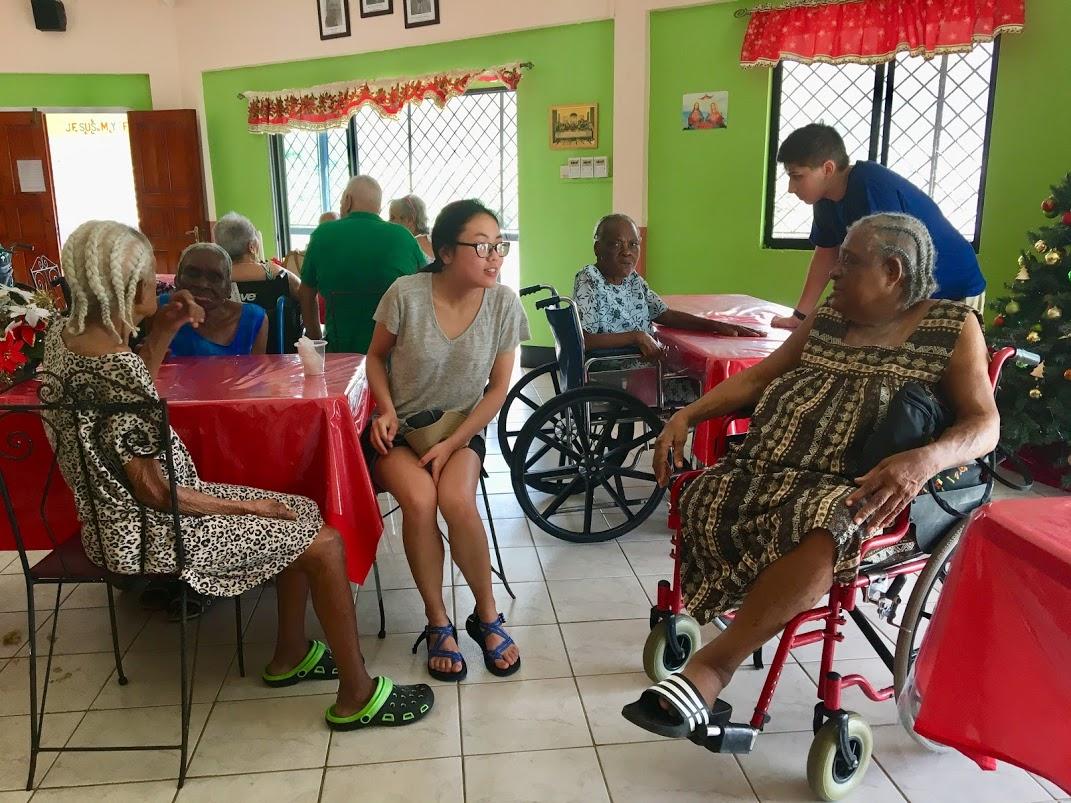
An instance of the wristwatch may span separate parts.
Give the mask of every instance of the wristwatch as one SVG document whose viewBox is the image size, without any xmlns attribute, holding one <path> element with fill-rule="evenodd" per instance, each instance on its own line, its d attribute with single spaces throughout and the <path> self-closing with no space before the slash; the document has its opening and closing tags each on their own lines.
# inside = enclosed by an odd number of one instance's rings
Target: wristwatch
<svg viewBox="0 0 1071 803">
<path fill-rule="evenodd" d="M 797 308 L 793 309 L 792 316 L 800 320 L 805 320 L 807 316 Z"/>
</svg>

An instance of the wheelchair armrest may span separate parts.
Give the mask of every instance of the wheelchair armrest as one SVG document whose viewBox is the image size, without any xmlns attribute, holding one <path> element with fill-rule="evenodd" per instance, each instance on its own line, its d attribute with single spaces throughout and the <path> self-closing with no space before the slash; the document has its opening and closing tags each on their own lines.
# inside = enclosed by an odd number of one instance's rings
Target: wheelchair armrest
<svg viewBox="0 0 1071 803">
<path fill-rule="evenodd" d="M 585 361 L 595 359 L 605 359 L 623 357 L 641 357 L 642 355 L 639 349 L 631 346 L 626 347 L 586 350 L 584 354 Z"/>
<path fill-rule="evenodd" d="M 878 535 L 863 540 L 860 550 L 860 560 L 868 554 L 897 544 L 908 534 L 910 527 L 910 505 L 903 510 L 898 515 L 891 528 Z"/>
</svg>

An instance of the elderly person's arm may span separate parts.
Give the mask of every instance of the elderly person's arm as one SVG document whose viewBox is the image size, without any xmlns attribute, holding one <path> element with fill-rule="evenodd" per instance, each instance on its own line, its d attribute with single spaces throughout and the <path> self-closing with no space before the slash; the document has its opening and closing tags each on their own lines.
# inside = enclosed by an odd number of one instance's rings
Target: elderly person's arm
<svg viewBox="0 0 1071 803">
<path fill-rule="evenodd" d="M 669 461 L 671 449 L 674 470 L 683 468 L 683 451 L 690 430 L 703 421 L 753 407 L 771 382 L 799 365 L 805 344 L 813 325 L 813 318 L 810 318 L 791 334 L 787 340 L 771 355 L 756 365 L 726 379 L 696 401 L 674 414 L 667 423 L 656 442 L 653 464 L 656 477 L 661 485 L 666 486 L 672 473 Z"/>
<path fill-rule="evenodd" d="M 322 334 L 317 297 L 317 288 L 304 281 L 300 286 L 299 295 L 298 294 L 306 336 L 311 339 L 322 339 Z"/>
<path fill-rule="evenodd" d="M 159 308 L 155 315 L 146 323 L 149 330 L 138 352 L 145 364 L 153 380 L 157 377 L 161 363 L 166 356 L 172 340 L 177 332 L 187 323 L 196 328 L 204 321 L 204 310 L 187 290 L 179 290 L 172 294 L 167 304 Z"/>
<path fill-rule="evenodd" d="M 999 440 L 999 417 L 988 373 L 988 352 L 979 321 L 972 315 L 965 322 L 941 383 L 941 391 L 951 408 L 955 421 L 935 442 L 920 448 L 899 453 L 884 460 L 868 473 L 856 480 L 860 487 L 847 500 L 856 523 L 867 521 L 868 530 L 879 531 L 891 525 L 899 514 L 922 489 L 927 481 L 944 469 L 969 463 L 993 450 Z"/>
<path fill-rule="evenodd" d="M 272 499 L 248 500 L 243 501 L 215 497 L 182 485 L 176 487 L 177 504 L 179 513 L 189 515 L 254 515 L 270 518 L 296 520 L 296 514 L 279 501 Z M 147 508 L 166 512 L 171 510 L 170 486 L 157 459 L 150 458 L 134 458 L 123 466 L 135 499 Z"/>
<path fill-rule="evenodd" d="M 752 328 L 720 321 L 673 309 L 668 309 L 653 320 L 655 323 L 672 328 L 695 331 L 724 336 L 734 336 L 757 337 L 763 336 L 764 332 Z"/>
</svg>

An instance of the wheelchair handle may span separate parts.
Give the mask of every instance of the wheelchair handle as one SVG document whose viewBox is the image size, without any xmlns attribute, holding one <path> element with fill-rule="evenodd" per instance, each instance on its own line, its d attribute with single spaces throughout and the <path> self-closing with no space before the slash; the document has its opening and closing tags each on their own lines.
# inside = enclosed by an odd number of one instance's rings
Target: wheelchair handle
<svg viewBox="0 0 1071 803">
<path fill-rule="evenodd" d="M 554 296 L 558 295 L 554 287 L 547 285 L 533 285 L 520 289 L 519 296 L 522 297 L 536 293 L 546 289 Z"/>
</svg>

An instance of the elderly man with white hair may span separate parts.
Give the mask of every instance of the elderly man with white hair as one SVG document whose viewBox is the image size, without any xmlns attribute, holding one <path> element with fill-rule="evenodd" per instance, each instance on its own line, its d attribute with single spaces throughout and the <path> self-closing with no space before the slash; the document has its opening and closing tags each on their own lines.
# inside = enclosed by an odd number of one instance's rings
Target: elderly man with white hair
<svg viewBox="0 0 1071 803">
<path fill-rule="evenodd" d="M 216 223 L 214 230 L 214 241 L 229 254 L 232 262 L 232 281 L 237 282 L 246 282 L 269 281 L 284 275 L 288 282 L 289 293 L 293 298 L 297 299 L 301 283 L 298 276 L 282 267 L 276 266 L 264 260 L 263 245 L 260 233 L 249 219 L 233 210 L 222 216 Z"/>
<path fill-rule="evenodd" d="M 323 223 L 313 232 L 302 267 L 301 306 L 307 335 L 312 339 L 322 336 L 316 293 L 325 298 L 328 350 L 334 352 L 367 353 L 374 326 L 373 314 L 383 294 L 398 277 L 415 273 L 426 264 L 425 256 L 413 235 L 402 226 L 381 219 L 382 193 L 379 183 L 369 176 L 355 176 L 348 184 L 342 198 L 340 220 Z"/>
</svg>

